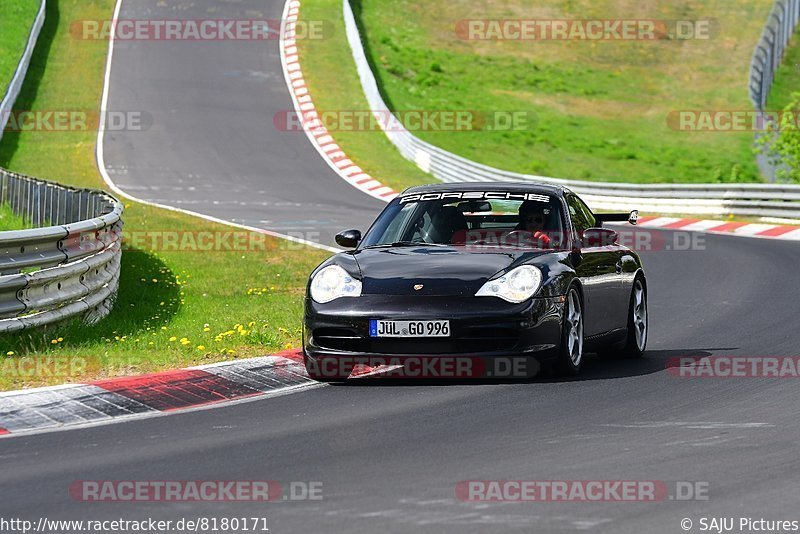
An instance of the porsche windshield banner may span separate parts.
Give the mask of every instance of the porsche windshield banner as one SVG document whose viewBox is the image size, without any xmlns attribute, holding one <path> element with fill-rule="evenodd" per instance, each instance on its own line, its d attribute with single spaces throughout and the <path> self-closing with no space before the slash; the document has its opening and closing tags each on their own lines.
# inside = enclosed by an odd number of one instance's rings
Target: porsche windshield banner
<svg viewBox="0 0 800 534">
<path fill-rule="evenodd" d="M 468 191 L 466 192 L 438 192 L 419 194 L 414 194 L 401 197 L 399 203 L 415 202 L 439 200 L 453 199 L 478 200 L 482 199 L 489 200 L 501 200 L 536 201 L 546 203 L 550 203 L 550 196 L 532 193 L 497 192 L 485 191 Z"/>
</svg>

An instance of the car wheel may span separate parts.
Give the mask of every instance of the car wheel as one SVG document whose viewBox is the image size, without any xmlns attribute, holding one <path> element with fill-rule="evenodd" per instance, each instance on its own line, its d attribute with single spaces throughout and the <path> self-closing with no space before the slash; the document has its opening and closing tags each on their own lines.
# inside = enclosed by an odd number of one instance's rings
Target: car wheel
<svg viewBox="0 0 800 534">
<path fill-rule="evenodd" d="M 625 344 L 621 352 L 623 357 L 634 358 L 642 357 L 646 347 L 648 330 L 647 296 L 646 289 L 641 277 L 637 277 L 634 281 L 629 307 L 627 331 L 627 336 Z"/>
<path fill-rule="evenodd" d="M 562 340 L 558 358 L 559 367 L 563 374 L 574 375 L 579 372 L 583 358 L 584 328 L 584 321 L 580 296 L 576 288 L 572 286 L 566 296 L 562 329 Z"/>
</svg>

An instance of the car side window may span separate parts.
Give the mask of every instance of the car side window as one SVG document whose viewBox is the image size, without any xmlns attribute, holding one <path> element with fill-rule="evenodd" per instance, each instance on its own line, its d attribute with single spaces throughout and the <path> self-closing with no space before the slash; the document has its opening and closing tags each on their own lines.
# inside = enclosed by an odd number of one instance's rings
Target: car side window
<svg viewBox="0 0 800 534">
<path fill-rule="evenodd" d="M 596 220 L 590 209 L 575 195 L 568 195 L 567 200 L 568 208 L 570 213 L 570 217 L 577 232 L 581 234 L 588 229 L 596 226 Z"/>
</svg>

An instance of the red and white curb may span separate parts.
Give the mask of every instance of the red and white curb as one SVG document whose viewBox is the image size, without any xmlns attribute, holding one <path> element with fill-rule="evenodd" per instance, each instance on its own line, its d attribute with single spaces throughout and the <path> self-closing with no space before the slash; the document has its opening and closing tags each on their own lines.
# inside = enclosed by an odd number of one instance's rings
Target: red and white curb
<svg viewBox="0 0 800 534">
<path fill-rule="evenodd" d="M 284 6 L 283 21 L 284 27 L 281 32 L 280 47 L 281 60 L 286 81 L 298 117 L 308 138 L 324 160 L 343 179 L 366 194 L 387 202 L 393 199 L 398 194 L 393 189 L 383 184 L 364 171 L 349 159 L 320 120 L 315 106 L 305 82 L 298 57 L 295 28 L 298 19 L 300 4 L 299 0 L 289 0 Z"/>
<path fill-rule="evenodd" d="M 738 222 L 728 222 L 716 220 L 709 220 L 686 218 L 664 217 L 651 216 L 647 217 L 639 217 L 638 226 L 649 228 L 658 228 L 707 233 L 731 235 L 743 237 L 760 238 L 800 241 L 800 226 Z"/>
<path fill-rule="evenodd" d="M 233 401 L 281 395 L 322 386 L 308 377 L 298 349 L 269 356 L 214 364 L 137 376 L 114 378 L 82 384 L 67 384 L 59 386 L 0 393 L 0 436 L 50 431 L 77 426 L 97 425 L 200 408 Z"/>
</svg>

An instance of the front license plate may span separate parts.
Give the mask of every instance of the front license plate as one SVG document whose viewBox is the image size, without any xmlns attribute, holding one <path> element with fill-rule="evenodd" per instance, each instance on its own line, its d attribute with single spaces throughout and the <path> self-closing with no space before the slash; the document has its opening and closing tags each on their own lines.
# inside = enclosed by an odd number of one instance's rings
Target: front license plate
<svg viewBox="0 0 800 534">
<path fill-rule="evenodd" d="M 378 320 L 370 320 L 370 337 L 450 337 L 450 326 L 448 320 L 408 321 Z"/>
</svg>

